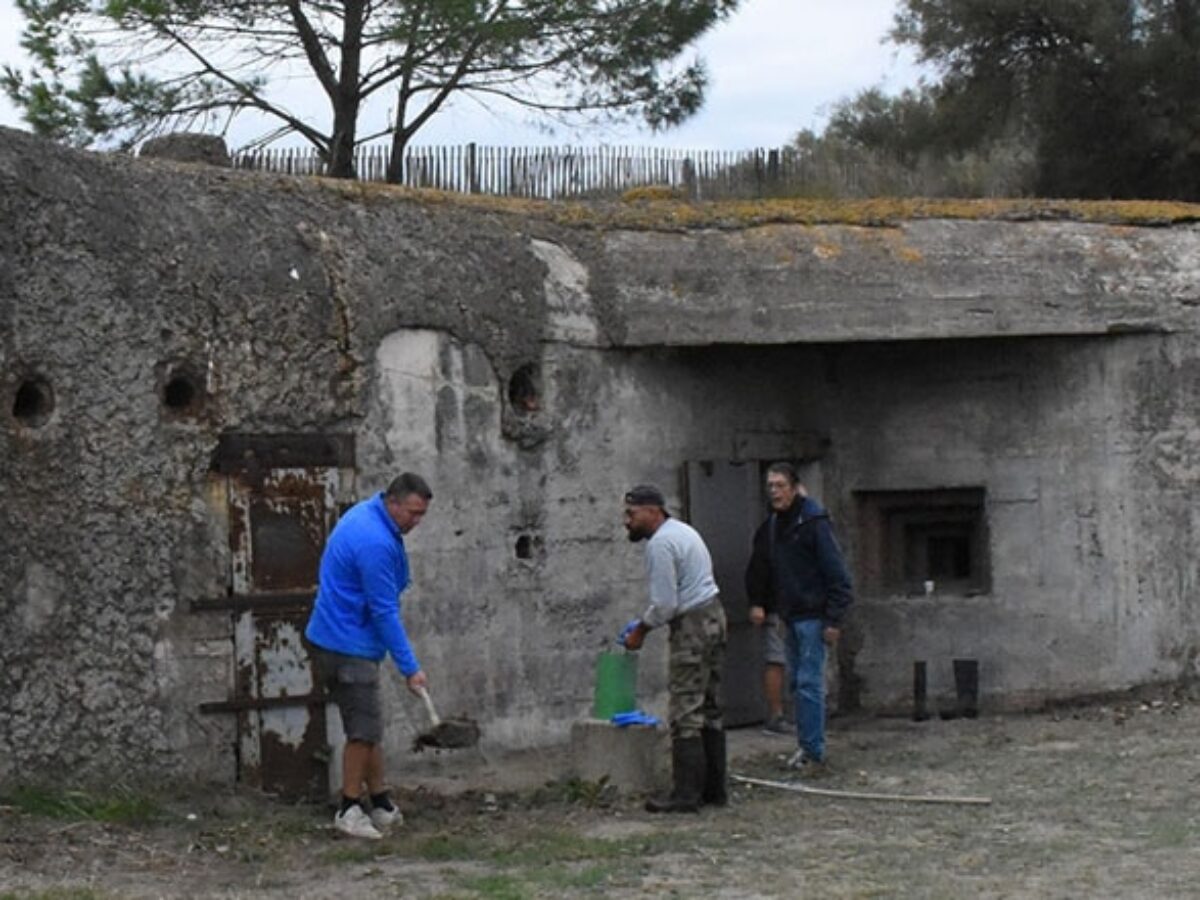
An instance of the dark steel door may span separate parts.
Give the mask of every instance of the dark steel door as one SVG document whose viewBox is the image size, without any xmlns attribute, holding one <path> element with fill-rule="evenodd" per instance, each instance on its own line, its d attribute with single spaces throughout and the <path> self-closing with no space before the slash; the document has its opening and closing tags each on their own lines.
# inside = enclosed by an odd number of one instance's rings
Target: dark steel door
<svg viewBox="0 0 1200 900">
<path fill-rule="evenodd" d="M 761 630 L 749 623 L 744 574 L 749 558 L 753 533 L 763 516 L 760 464 L 756 462 L 703 461 L 686 463 L 688 519 L 704 538 L 713 559 L 714 572 L 728 621 L 729 635 L 723 681 L 726 727 L 732 727 L 763 721 L 767 712 L 763 692 L 763 652 Z"/>
</svg>

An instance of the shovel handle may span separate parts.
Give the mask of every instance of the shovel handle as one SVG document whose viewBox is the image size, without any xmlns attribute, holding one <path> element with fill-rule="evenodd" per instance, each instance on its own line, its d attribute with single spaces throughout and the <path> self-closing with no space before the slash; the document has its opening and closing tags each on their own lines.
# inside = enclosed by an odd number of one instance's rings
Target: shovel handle
<svg viewBox="0 0 1200 900">
<path fill-rule="evenodd" d="M 432 726 L 436 728 L 440 725 L 441 721 L 427 689 L 423 685 L 417 689 L 417 694 L 423 702 L 426 708 L 430 718 Z"/>
</svg>

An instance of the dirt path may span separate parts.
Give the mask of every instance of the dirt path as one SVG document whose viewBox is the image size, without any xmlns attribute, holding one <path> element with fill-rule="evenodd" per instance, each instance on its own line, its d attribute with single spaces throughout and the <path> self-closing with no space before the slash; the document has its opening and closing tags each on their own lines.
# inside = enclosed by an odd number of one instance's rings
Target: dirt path
<svg viewBox="0 0 1200 900">
<path fill-rule="evenodd" d="M 401 792 L 406 827 L 374 844 L 339 839 L 329 831 L 327 811 L 241 793 L 205 794 L 158 802 L 144 825 L 104 822 L 93 795 L 81 795 L 74 813 L 68 804 L 37 812 L 37 795 L 10 797 L 0 815 L 0 897 L 90 898 L 161 897 L 628 897 L 654 895 L 721 897 L 1200 897 L 1200 703 L 1162 698 L 1037 715 L 919 723 L 873 719 L 834 722 L 830 743 L 836 771 L 816 786 L 883 793 L 991 796 L 990 807 L 942 806 L 816 798 L 763 788 L 735 786 L 730 808 L 663 819 L 642 812 L 636 797 L 617 797 L 596 784 L 565 782 L 503 794 L 473 789 L 450 795 L 424 789 Z M 734 771 L 769 779 L 787 779 L 779 764 L 790 742 L 748 730 L 730 734 Z M 459 778 L 464 785 L 489 773 L 478 766 Z"/>
</svg>

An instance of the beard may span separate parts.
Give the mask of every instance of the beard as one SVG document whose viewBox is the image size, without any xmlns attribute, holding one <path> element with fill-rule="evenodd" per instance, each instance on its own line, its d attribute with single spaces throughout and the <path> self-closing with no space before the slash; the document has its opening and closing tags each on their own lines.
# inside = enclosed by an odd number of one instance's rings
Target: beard
<svg viewBox="0 0 1200 900">
<path fill-rule="evenodd" d="M 627 530 L 627 537 L 629 541 L 635 543 L 644 540 L 649 536 L 642 528 L 630 527 Z"/>
</svg>

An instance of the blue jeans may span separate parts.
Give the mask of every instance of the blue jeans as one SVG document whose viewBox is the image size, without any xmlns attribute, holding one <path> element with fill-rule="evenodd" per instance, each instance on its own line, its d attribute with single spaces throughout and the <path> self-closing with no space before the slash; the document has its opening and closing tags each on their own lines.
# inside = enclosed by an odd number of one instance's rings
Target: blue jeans
<svg viewBox="0 0 1200 900">
<path fill-rule="evenodd" d="M 825 754 L 825 692 L 824 675 L 826 648 L 823 635 L 825 625 L 821 619 L 790 620 L 787 647 L 792 676 L 799 747 L 815 761 L 823 761 Z"/>
</svg>

